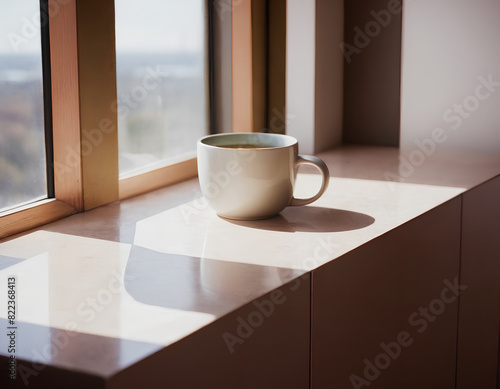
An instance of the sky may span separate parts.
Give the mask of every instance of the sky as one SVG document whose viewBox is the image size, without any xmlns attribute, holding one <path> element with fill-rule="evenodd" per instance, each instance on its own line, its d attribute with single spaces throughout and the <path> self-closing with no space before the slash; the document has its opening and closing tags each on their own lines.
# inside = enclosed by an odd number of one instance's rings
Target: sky
<svg viewBox="0 0 500 389">
<path fill-rule="evenodd" d="M 183 51 L 193 52 L 201 50 L 203 46 L 204 29 L 203 25 L 204 11 L 204 0 L 115 0 L 116 24 L 116 37 L 117 51 L 130 52 Z"/>
<path fill-rule="evenodd" d="M 116 22 L 116 43 L 118 52 L 174 52 L 178 51 L 187 52 L 199 51 L 203 48 L 204 22 L 204 0 L 115 0 Z M 0 0 L 2 11 L 0 15 L 0 54 L 29 53 L 39 52 L 40 42 L 40 35 L 37 27 L 39 18 L 39 0 Z"/>
<path fill-rule="evenodd" d="M 17 0 L 13 1 L 7 0 L 0 0 L 2 11 L 0 15 L 0 54 L 31 53 L 40 52 L 40 38 L 39 27 L 36 26 L 33 21 L 39 22 L 39 4 L 38 0 Z"/>
</svg>

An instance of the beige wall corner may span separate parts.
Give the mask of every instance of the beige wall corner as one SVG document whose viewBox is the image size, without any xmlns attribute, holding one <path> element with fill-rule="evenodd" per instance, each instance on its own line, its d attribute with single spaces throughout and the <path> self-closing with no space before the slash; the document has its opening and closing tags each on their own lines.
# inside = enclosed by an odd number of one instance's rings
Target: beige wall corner
<svg viewBox="0 0 500 389">
<path fill-rule="evenodd" d="M 344 14 L 343 1 L 339 0 L 287 0 L 287 6 L 286 83 L 286 129 L 288 134 L 297 138 L 300 145 L 300 152 L 310 154 L 336 146 L 340 143 L 342 131 L 342 101 L 343 69 L 342 54 L 339 49 L 339 44 L 343 39 L 343 18 Z"/>
<path fill-rule="evenodd" d="M 402 0 L 350 0 L 345 2 L 345 38 L 341 45 L 344 55 L 344 129 L 343 142 L 372 144 L 397 147 L 399 143 L 400 125 L 400 84 L 401 62 L 401 24 Z"/>
<path fill-rule="evenodd" d="M 315 71 L 316 75 L 315 90 L 315 152 L 319 152 L 340 144 L 342 140 L 343 116 L 343 65 L 344 57 L 339 47 L 344 35 L 344 0 L 316 0 L 316 54 Z"/>
</svg>

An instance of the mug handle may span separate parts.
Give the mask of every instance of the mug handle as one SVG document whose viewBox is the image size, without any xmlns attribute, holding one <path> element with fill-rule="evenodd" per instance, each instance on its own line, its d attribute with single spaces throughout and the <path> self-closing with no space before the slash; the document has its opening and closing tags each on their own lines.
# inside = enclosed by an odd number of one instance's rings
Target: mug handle
<svg viewBox="0 0 500 389">
<path fill-rule="evenodd" d="M 326 164 L 320 159 L 318 157 L 305 155 L 298 155 L 296 163 L 296 170 L 300 164 L 306 164 L 311 165 L 317 168 L 322 174 L 322 184 L 320 189 L 317 194 L 309 198 L 303 199 L 299 199 L 294 197 L 293 196 L 289 206 L 300 206 L 305 205 L 311 203 L 315 201 L 320 197 L 321 197 L 328 187 L 329 183 L 329 170 Z"/>
</svg>

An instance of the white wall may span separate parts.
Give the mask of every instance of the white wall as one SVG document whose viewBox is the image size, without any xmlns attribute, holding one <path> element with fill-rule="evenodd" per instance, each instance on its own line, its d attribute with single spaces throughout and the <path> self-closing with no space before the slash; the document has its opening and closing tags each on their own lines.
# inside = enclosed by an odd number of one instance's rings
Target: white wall
<svg viewBox="0 0 500 389">
<path fill-rule="evenodd" d="M 435 128 L 443 129 L 442 143 L 436 144 L 439 148 L 456 149 L 500 153 L 500 0 L 405 0 L 403 15 L 403 44 L 402 69 L 401 148 L 415 148 L 415 142 L 430 137 Z M 489 87 L 481 86 L 480 76 L 486 79 L 490 78 L 499 85 Z"/>
<path fill-rule="evenodd" d="M 286 87 L 286 133 L 299 139 L 299 151 L 304 154 L 312 154 L 335 146 L 341 143 L 342 135 L 343 63 L 344 57 L 338 46 L 343 40 L 343 21 L 344 9 L 342 0 L 287 0 Z"/>
<path fill-rule="evenodd" d="M 286 53 L 286 133 L 298 139 L 301 153 L 306 154 L 314 154 L 314 130 L 315 118 L 314 114 L 315 98 L 315 49 L 316 15 L 315 0 L 287 0 L 287 33 L 286 38 L 287 42 Z"/>
</svg>

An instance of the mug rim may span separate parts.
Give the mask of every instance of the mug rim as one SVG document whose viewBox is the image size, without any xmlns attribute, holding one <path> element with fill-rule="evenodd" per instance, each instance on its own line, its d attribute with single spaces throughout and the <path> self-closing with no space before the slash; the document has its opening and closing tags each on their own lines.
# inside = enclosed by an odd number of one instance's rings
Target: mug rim
<svg viewBox="0 0 500 389">
<path fill-rule="evenodd" d="M 228 133 L 210 134 L 203 137 L 198 140 L 198 144 L 211 148 L 224 149 L 220 147 L 224 145 L 238 144 L 233 141 L 233 142 L 214 144 L 206 143 L 207 139 L 228 138 L 237 138 L 243 136 L 264 137 L 278 139 L 284 139 L 288 143 L 284 145 L 262 145 L 262 147 L 255 147 L 251 150 L 266 150 L 281 149 L 286 148 L 293 147 L 298 144 L 298 140 L 291 136 L 283 134 L 266 133 L 252 132 L 232 132 Z M 232 149 L 226 148 L 227 151 Z"/>
</svg>

